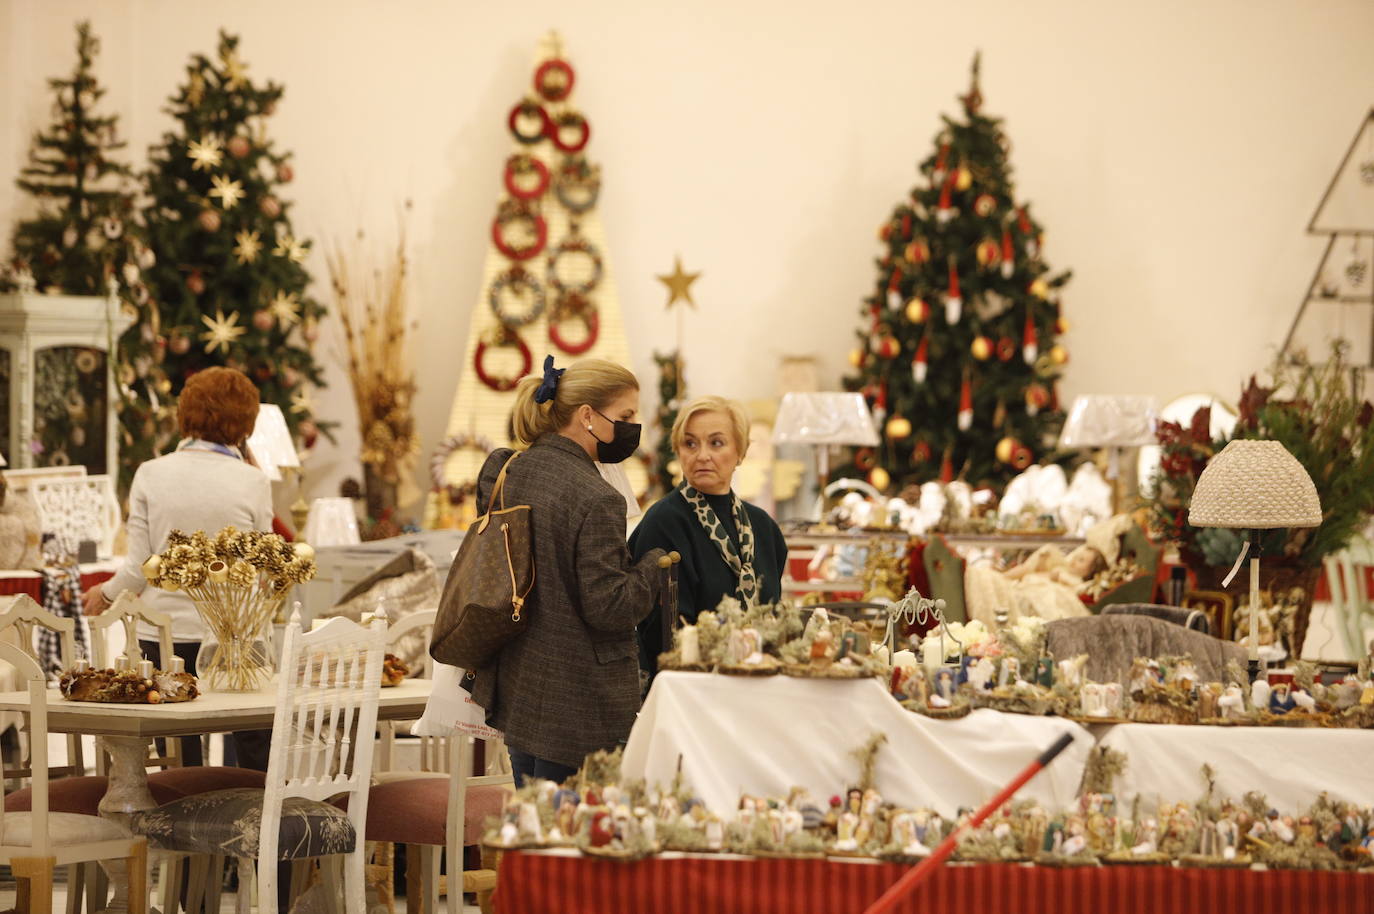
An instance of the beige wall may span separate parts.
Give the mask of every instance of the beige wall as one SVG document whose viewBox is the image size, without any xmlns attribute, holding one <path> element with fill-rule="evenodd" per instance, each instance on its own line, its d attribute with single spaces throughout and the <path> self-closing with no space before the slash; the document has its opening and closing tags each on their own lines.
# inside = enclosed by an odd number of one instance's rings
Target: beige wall
<svg viewBox="0 0 1374 914">
<path fill-rule="evenodd" d="M 651 378 L 651 350 L 671 347 L 675 328 L 655 279 L 680 251 L 687 269 L 704 271 L 685 337 L 692 389 L 754 398 L 773 394 L 777 356 L 814 351 L 830 383 L 843 371 L 860 300 L 874 280 L 875 227 L 913 182 L 915 163 L 929 152 L 940 112 L 954 111 L 974 49 L 983 50 L 986 111 L 1006 117 L 1019 188 L 1047 227 L 1047 258 L 1077 275 L 1065 299 L 1072 359 L 1064 391 L 1151 393 L 1165 399 L 1195 389 L 1231 395 L 1282 338 L 1323 246 L 1302 231 L 1360 119 L 1374 100 L 1374 4 L 1366 0 L 1168 0 L 1152 3 L 997 0 L 958 3 L 901 1 L 645 3 L 268 0 L 187 3 L 180 0 L 0 0 L 0 225 L 22 214 L 9 178 L 22 162 L 30 134 L 47 120 L 44 78 L 71 66 L 74 20 L 89 15 L 105 44 L 99 69 L 137 157 L 170 123 L 160 109 L 192 51 L 212 53 L 220 25 L 240 33 L 252 77 L 279 79 L 288 89 L 271 134 L 297 157 L 295 226 L 317 240 L 343 238 L 361 224 L 386 232 L 398 201 L 413 198 L 414 291 L 423 330 L 415 352 L 425 452 L 442 436 L 498 188 L 508 106 L 526 89 L 535 41 L 548 26 L 561 28 L 578 72 L 577 99 L 594 126 L 591 155 L 605 167 L 602 207 L 637 372 Z M 314 455 L 311 488 L 324 495 L 355 468 L 350 398 L 338 385 L 318 398 L 328 416 L 346 420 L 341 445 Z"/>
</svg>

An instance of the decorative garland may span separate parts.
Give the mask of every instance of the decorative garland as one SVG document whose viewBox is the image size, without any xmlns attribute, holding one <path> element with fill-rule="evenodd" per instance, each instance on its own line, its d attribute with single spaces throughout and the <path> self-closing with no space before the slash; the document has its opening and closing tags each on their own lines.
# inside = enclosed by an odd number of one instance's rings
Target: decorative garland
<svg viewBox="0 0 1374 914">
<path fill-rule="evenodd" d="M 549 122 L 548 137 L 559 150 L 565 153 L 576 153 L 581 151 L 588 143 L 590 136 L 590 125 L 584 116 L 577 112 L 569 111 L 561 114 Z M 579 133 L 577 141 L 570 143 L 565 142 L 563 138 L 564 130 L 576 129 Z"/>
<path fill-rule="evenodd" d="M 510 331 L 529 324 L 536 320 L 543 312 L 546 306 L 546 299 L 543 287 L 535 276 L 517 264 L 493 278 L 489 288 L 488 301 L 491 309 L 503 326 Z M 522 290 L 529 290 L 533 295 L 533 302 L 526 314 L 514 316 L 505 311 L 502 302 L 502 293 L 508 290 Z"/>
<path fill-rule="evenodd" d="M 584 354 L 594 346 L 599 336 L 599 311 L 591 301 L 579 293 L 569 292 L 560 299 L 551 314 L 548 324 L 548 335 L 551 342 L 561 350 L 570 355 Z M 561 335 L 561 323 L 569 319 L 581 321 L 586 331 L 585 339 L 579 343 L 568 343 Z"/>
<path fill-rule="evenodd" d="M 473 449 L 485 454 L 495 449 L 495 445 L 485 436 L 473 434 L 460 434 L 445 438 L 437 445 L 430 462 L 431 481 L 434 489 L 440 491 L 455 488 L 446 482 L 446 467 L 449 456 L 454 452 L 461 449 Z"/>
<path fill-rule="evenodd" d="M 543 63 L 537 68 L 534 78 L 534 89 L 544 100 L 551 102 L 561 102 L 570 95 L 575 81 L 575 73 L 571 65 L 559 58 L 553 58 Z M 561 82 L 550 83 L 549 76 L 555 72 L 561 74 Z"/>
<path fill-rule="evenodd" d="M 545 139 L 554 129 L 553 124 L 546 110 L 536 102 L 526 98 L 517 103 L 512 109 L 508 117 L 508 127 L 515 140 L 523 145 L 533 145 Z M 531 117 L 537 117 L 540 123 L 537 131 L 528 134 L 520 132 L 520 120 Z"/>
<path fill-rule="evenodd" d="M 551 289 L 560 296 L 571 293 L 587 296 L 599 283 L 603 274 L 603 264 L 598 248 L 579 234 L 576 224 L 571 227 L 569 235 L 556 246 L 549 255 L 547 269 L 547 281 Z M 561 256 L 572 253 L 583 253 L 592 260 L 593 267 L 591 277 L 583 282 L 573 283 L 565 283 L 558 273 L 558 264 Z"/>
<path fill-rule="evenodd" d="M 506 161 L 503 178 L 505 188 L 511 196 L 524 201 L 532 201 L 542 196 L 550 187 L 550 173 L 548 167 L 537 158 L 526 153 L 519 153 L 509 157 Z M 527 174 L 534 171 L 539 178 L 533 189 L 522 189 L 516 182 L 517 177 Z"/>
<path fill-rule="evenodd" d="M 506 200 L 501 205 L 493 221 L 491 231 L 493 242 L 503 255 L 512 260 L 523 261 L 534 257 L 543 251 L 546 245 L 548 231 L 547 224 L 542 215 L 535 211 L 524 200 Z M 513 222 L 528 222 L 532 226 L 535 236 L 534 243 L 524 247 L 514 247 L 505 240 L 505 228 Z"/>
<path fill-rule="evenodd" d="M 599 167 L 591 166 L 583 155 L 567 157 L 558 172 L 554 188 L 555 196 L 564 207 L 575 214 L 582 214 L 594 208 L 598 200 L 601 185 Z"/>
<path fill-rule="evenodd" d="M 514 389 L 522 378 L 530 373 L 532 365 L 532 356 L 530 350 L 518 334 L 511 330 L 502 329 L 490 340 L 480 340 L 476 348 L 474 359 L 474 368 L 478 378 L 486 387 L 498 392 L 508 392 Z M 499 348 L 518 348 L 522 361 L 521 370 L 513 376 L 493 376 L 487 373 L 484 366 L 485 355 L 489 347 Z"/>
</svg>

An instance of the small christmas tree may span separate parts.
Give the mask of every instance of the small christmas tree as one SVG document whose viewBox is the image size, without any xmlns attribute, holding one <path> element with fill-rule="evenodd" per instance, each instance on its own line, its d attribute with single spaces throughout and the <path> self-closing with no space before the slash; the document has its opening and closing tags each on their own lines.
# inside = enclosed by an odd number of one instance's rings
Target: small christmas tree
<svg viewBox="0 0 1374 914">
<path fill-rule="evenodd" d="M 161 331 L 167 338 L 167 371 L 177 391 L 190 374 L 214 364 L 244 369 L 258 386 L 263 400 L 281 406 L 291 428 L 310 444 L 317 432 L 308 385 L 322 385 L 321 371 L 311 351 L 324 308 L 306 293 L 310 278 L 303 265 L 310 244 L 294 235 L 289 218 L 290 204 L 278 196 L 279 188 L 294 177 L 289 154 L 278 152 L 266 134 L 266 118 L 272 114 L 284 90 L 271 81 L 260 88 L 249 79 L 238 53 L 238 38 L 221 32 L 216 63 L 199 54 L 187 65 L 188 80 L 170 100 L 169 111 L 179 126 L 149 151 L 152 166 L 145 177 L 150 204 L 145 219 L 157 265 L 145 274 L 160 312 Z"/>
<path fill-rule="evenodd" d="M 1054 340 L 1064 328 L 1057 296 L 1070 274 L 1052 275 L 1042 259 L 1043 229 L 1014 198 L 1008 156 L 1010 146 L 997 119 L 983 115 L 976 57 L 970 90 L 962 99 L 965 122 L 945 117 L 934 151 L 919 167 L 925 179 L 878 230 L 882 247 L 875 293 L 865 301 L 861 346 L 851 354 L 851 364 L 860 372 L 847 383 L 867 396 L 882 434 L 881 447 L 856 453 L 854 465 L 875 486 L 961 478 L 971 483 L 999 485 L 1052 450 L 1062 419 L 1055 386 L 1068 355 Z"/>
<path fill-rule="evenodd" d="M 671 431 L 683 404 L 685 388 L 683 381 L 683 362 L 679 349 L 663 354 L 653 352 L 654 360 L 659 369 L 659 404 L 655 418 L 659 431 L 659 436 L 655 449 L 652 481 L 659 495 L 671 492 L 675 487 L 673 465 L 677 459 L 671 439 Z"/>
<path fill-rule="evenodd" d="M 39 214 L 16 225 L 7 286 L 50 293 L 102 296 L 114 291 L 134 323 L 117 343 L 115 372 L 120 423 L 120 491 L 126 491 L 136 465 L 155 455 L 167 441 L 170 413 L 166 401 L 171 388 L 160 366 L 155 316 L 140 272 L 154 260 L 146 246 L 131 186 L 133 170 L 114 155 L 127 145 L 118 138 L 117 117 L 96 112 L 105 91 L 92 71 L 100 43 L 85 21 L 77 26 L 77 65 L 71 77 L 48 80 L 54 95 L 54 124 L 36 136 L 18 186 L 37 200 Z M 35 465 L 74 463 L 104 471 L 105 447 L 102 403 L 106 397 L 104 363 L 98 352 L 82 350 L 65 359 L 46 353 L 37 364 Z"/>
</svg>

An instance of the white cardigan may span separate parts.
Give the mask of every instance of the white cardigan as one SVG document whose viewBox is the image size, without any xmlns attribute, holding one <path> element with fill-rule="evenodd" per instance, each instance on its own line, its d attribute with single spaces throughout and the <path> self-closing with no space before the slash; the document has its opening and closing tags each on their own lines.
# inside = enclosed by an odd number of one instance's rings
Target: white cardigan
<svg viewBox="0 0 1374 914">
<path fill-rule="evenodd" d="M 146 462 L 139 467 L 132 482 L 127 530 L 127 559 L 116 575 L 102 586 L 105 598 L 112 600 L 126 589 L 140 595 L 151 608 L 171 615 L 174 642 L 199 642 L 205 637 L 205 628 L 190 598 L 183 592 L 169 592 L 147 585 L 141 566 L 152 553 L 161 552 L 172 529 L 190 533 L 201 530 L 212 536 L 228 524 L 243 530 L 270 531 L 273 517 L 270 483 L 264 472 L 234 457 L 211 451 L 183 450 Z M 155 633 L 140 628 L 140 637 L 154 639 Z"/>
</svg>

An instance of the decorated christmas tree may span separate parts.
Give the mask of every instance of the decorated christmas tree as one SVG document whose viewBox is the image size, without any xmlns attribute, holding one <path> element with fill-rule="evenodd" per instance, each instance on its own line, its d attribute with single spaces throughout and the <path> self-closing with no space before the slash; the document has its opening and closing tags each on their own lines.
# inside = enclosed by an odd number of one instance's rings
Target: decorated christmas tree
<svg viewBox="0 0 1374 914">
<path fill-rule="evenodd" d="M 883 436 L 880 447 L 856 452 L 853 467 L 880 489 L 938 478 L 998 486 L 1051 451 L 1062 421 L 1055 384 L 1069 356 L 1054 338 L 1065 329 L 1057 296 L 1070 274 L 1053 275 L 1042 257 L 1043 231 L 1027 204 L 1014 198 L 1007 140 L 999 119 L 983 115 L 976 57 L 970 89 L 962 98 L 963 121 L 945 116 L 932 153 L 919 167 L 923 180 L 878 229 L 882 248 L 874 293 L 865 300 L 861 344 L 849 357 L 858 374 L 846 382 L 866 395 Z"/>
<path fill-rule="evenodd" d="M 77 63 L 71 77 L 48 80 L 54 95 L 52 126 L 36 136 L 17 185 L 37 201 L 37 215 L 16 225 L 7 285 L 54 294 L 103 296 L 114 292 L 134 323 L 117 343 L 115 372 L 120 433 L 120 483 L 124 491 L 138 464 L 156 455 L 170 435 L 169 384 L 161 367 L 162 351 L 158 344 L 156 314 L 140 272 L 155 261 L 146 245 L 132 185 L 133 170 L 116 156 L 126 144 L 119 139 L 117 117 L 96 111 L 105 91 L 93 72 L 99 42 L 85 21 L 77 26 Z M 104 471 L 105 445 L 101 422 L 91 425 L 87 418 L 103 416 L 105 366 L 100 352 L 83 350 L 63 359 L 46 353 L 37 366 L 34 464 L 40 466 L 73 463 Z"/>
<path fill-rule="evenodd" d="M 150 150 L 151 170 L 145 175 L 148 195 L 147 232 L 158 263 L 144 275 L 160 312 L 160 332 L 167 340 L 166 366 L 174 388 L 178 390 L 190 374 L 214 364 L 244 369 L 259 387 L 263 401 L 280 405 L 293 432 L 310 444 L 317 432 L 309 389 L 323 382 L 311 349 L 324 308 L 307 294 L 310 277 L 303 265 L 310 244 L 294 235 L 290 219 L 290 203 L 280 197 L 280 188 L 294 177 L 289 153 L 277 151 L 267 134 L 267 121 L 284 93 L 279 84 L 255 85 L 238 53 L 238 38 L 221 32 L 216 61 L 197 54 L 187 66 L 187 81 L 170 100 L 168 111 L 179 125 Z"/>
</svg>

